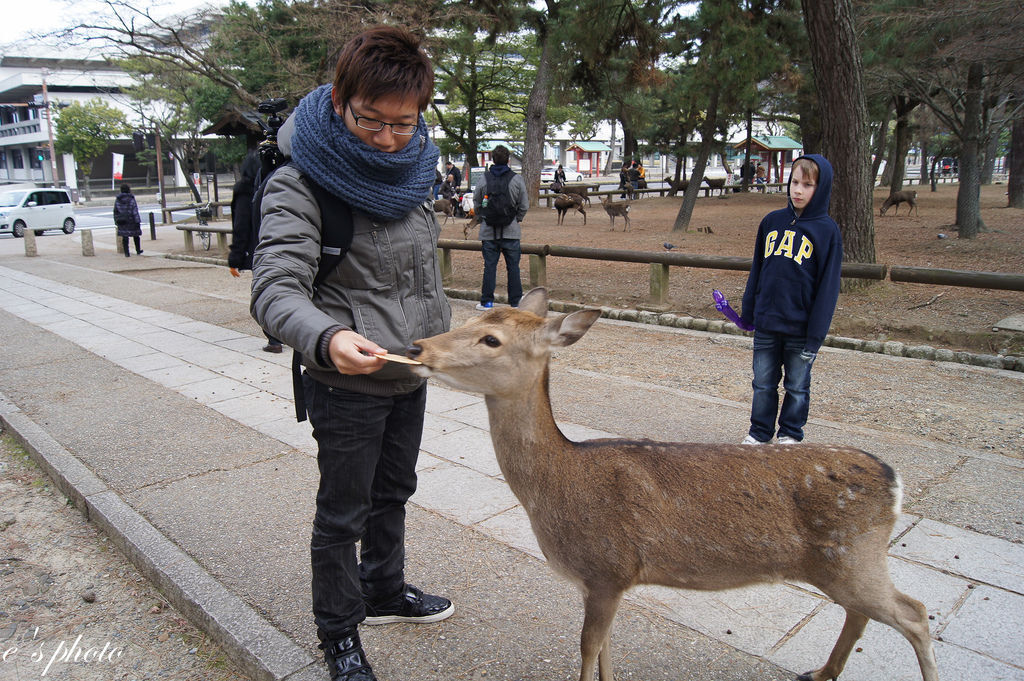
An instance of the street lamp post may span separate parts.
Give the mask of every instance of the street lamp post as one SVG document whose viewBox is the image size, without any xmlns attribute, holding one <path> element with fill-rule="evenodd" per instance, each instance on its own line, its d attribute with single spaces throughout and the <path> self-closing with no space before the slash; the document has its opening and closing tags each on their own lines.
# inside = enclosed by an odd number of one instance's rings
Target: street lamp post
<svg viewBox="0 0 1024 681">
<path fill-rule="evenodd" d="M 55 162 L 54 139 L 51 112 L 46 79 L 48 71 L 44 68 L 41 72 L 42 82 L 42 89 L 44 109 L 44 113 L 47 122 L 48 142 L 49 157 L 51 173 L 51 182 L 54 187 L 58 186 L 58 180 Z"/>
</svg>

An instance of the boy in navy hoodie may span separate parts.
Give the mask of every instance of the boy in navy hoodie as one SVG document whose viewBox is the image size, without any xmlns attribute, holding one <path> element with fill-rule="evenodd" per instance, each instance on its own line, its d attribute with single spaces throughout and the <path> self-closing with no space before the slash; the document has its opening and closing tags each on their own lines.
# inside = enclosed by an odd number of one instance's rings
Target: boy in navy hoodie
<svg viewBox="0 0 1024 681">
<path fill-rule="evenodd" d="M 793 164 L 788 187 L 789 205 L 765 216 L 760 224 L 750 273 L 742 301 L 742 319 L 755 326 L 753 358 L 753 398 L 749 433 L 741 444 L 768 444 L 776 432 L 776 414 L 778 410 L 778 385 L 784 374 L 785 396 L 778 417 L 778 444 L 796 444 L 803 440 L 803 427 L 808 417 L 811 366 L 828 331 L 838 298 L 842 257 L 842 243 L 838 226 L 828 214 L 833 174 L 831 164 L 821 155 L 811 154 L 798 158 Z"/>
</svg>

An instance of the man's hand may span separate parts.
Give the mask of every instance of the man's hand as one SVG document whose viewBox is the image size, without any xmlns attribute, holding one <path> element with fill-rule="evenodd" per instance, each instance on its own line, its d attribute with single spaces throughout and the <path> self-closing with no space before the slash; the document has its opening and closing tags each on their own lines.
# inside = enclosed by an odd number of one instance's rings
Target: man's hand
<svg viewBox="0 0 1024 681">
<path fill-rule="evenodd" d="M 238 269 L 234 267 L 230 267 L 229 270 L 231 276 L 236 277 L 240 277 L 240 273 Z"/>
<path fill-rule="evenodd" d="M 331 338 L 328 350 L 329 358 L 340 373 L 348 375 L 370 374 L 382 368 L 387 361 L 379 357 L 369 355 L 384 354 L 386 350 L 351 330 L 343 330 L 334 334 Z"/>
</svg>

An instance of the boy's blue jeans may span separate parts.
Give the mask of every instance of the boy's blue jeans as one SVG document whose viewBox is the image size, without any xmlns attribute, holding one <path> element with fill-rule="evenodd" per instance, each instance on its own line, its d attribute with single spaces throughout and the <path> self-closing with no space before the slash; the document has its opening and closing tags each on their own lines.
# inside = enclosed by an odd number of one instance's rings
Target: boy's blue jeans
<svg viewBox="0 0 1024 681">
<path fill-rule="evenodd" d="M 404 585 L 405 504 L 416 488 L 416 464 L 422 432 L 426 400 L 426 383 L 407 395 L 378 397 L 330 387 L 303 374 L 304 393 L 314 437 L 317 442 L 320 479 L 311 544 L 313 614 L 321 639 L 332 639 L 364 619 L 364 601 L 380 601 L 395 595 Z M 355 543 L 360 542 L 358 561 Z"/>
<path fill-rule="evenodd" d="M 804 352 L 805 338 L 754 331 L 753 356 L 753 398 L 752 402 L 750 435 L 762 442 L 769 442 L 775 433 L 776 414 L 778 413 L 778 434 L 792 437 L 800 442 L 803 438 L 803 429 L 808 417 L 811 368 L 816 355 Z M 778 385 L 783 376 L 783 368 L 785 394 L 780 412 L 778 412 Z"/>
</svg>

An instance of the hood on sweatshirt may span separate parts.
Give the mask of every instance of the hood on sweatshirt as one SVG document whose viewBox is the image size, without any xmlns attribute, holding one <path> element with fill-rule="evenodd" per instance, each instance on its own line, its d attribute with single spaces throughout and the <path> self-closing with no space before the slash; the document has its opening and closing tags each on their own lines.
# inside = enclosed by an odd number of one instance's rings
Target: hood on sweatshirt
<svg viewBox="0 0 1024 681">
<path fill-rule="evenodd" d="M 807 159 L 814 163 L 819 168 L 819 174 L 814 193 L 807 205 L 800 215 L 800 219 L 811 219 L 828 215 L 831 195 L 833 176 L 833 169 L 829 161 L 823 156 L 819 154 L 807 154 L 794 160 L 794 163 L 801 159 Z M 792 179 L 792 171 L 787 184 L 787 197 L 789 194 L 789 190 Z M 789 205 L 790 210 L 794 210 L 791 199 Z"/>
</svg>

